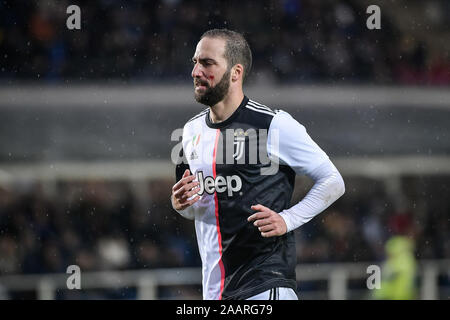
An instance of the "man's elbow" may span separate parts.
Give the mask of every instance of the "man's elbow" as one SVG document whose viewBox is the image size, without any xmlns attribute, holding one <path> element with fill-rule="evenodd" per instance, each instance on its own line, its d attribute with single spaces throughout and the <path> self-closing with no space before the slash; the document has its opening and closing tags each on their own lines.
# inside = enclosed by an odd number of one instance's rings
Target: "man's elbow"
<svg viewBox="0 0 450 320">
<path fill-rule="evenodd" d="M 339 173 L 339 177 L 337 185 L 338 185 L 337 190 L 337 199 L 339 199 L 343 194 L 344 196 L 345 190 L 345 183 L 341 175 Z"/>
<path fill-rule="evenodd" d="M 195 220 L 195 214 L 189 210 L 185 210 L 183 211 L 176 211 L 184 218 L 190 220 Z"/>
<path fill-rule="evenodd" d="M 340 173 L 336 170 L 335 170 L 332 176 L 332 182 L 330 185 L 330 189 L 329 189 L 332 196 L 330 197 L 334 200 L 331 201 L 334 202 L 340 198 L 345 192 L 345 184 L 343 179 Z"/>
<path fill-rule="evenodd" d="M 329 180 L 330 182 L 328 185 L 328 196 L 326 202 L 326 206 L 328 207 L 329 206 L 340 198 L 345 192 L 345 184 L 343 179 L 339 172 L 336 170 L 333 174 L 331 179 Z"/>
</svg>

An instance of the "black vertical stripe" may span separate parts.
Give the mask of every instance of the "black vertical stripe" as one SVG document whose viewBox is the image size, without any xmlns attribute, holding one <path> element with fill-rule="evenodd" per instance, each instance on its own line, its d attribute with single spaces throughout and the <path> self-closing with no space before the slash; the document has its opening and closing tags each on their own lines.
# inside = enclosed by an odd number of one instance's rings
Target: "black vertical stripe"
<svg viewBox="0 0 450 320">
<path fill-rule="evenodd" d="M 247 208 L 255 198 L 260 198 L 272 205 L 271 209 L 281 211 L 288 207 L 293 191 L 295 183 L 295 173 L 292 168 L 282 165 L 274 175 L 261 175 L 259 170 L 267 165 L 262 163 L 260 158 L 257 164 L 247 165 L 229 164 L 216 162 L 216 176 L 228 176 L 237 175 L 242 181 L 242 188 L 228 196 L 228 192 L 216 192 L 219 212 L 218 216 L 222 241 L 222 260 L 227 279 L 222 296 L 226 299 L 243 299 L 261 292 L 265 292 L 276 287 L 284 285 L 289 281 L 289 287 L 295 287 L 295 244 L 294 233 L 290 233 L 274 242 L 272 238 L 262 239 L 260 233 L 257 228 L 248 228 L 249 224 L 246 218 L 249 214 Z M 226 160 L 227 147 L 227 138 L 226 129 L 241 130 L 255 129 L 258 138 L 259 129 L 269 129 L 273 116 L 243 107 L 241 111 L 237 110 L 236 116 L 230 123 L 220 127 L 222 135 L 221 147 L 217 149 L 216 159 Z M 267 268 L 283 274 L 275 279 L 269 273 L 265 272 L 265 262 L 260 265 L 260 261 L 271 261 Z M 242 265 L 242 257 L 247 257 L 255 254 L 259 257 L 244 267 Z M 244 295 L 240 294 L 241 288 L 248 285 L 255 291 L 250 290 Z M 279 247 L 275 254 L 270 250 L 271 259 L 264 259 L 269 254 L 268 247 L 272 248 Z M 274 183 L 281 186 L 275 190 L 268 191 Z M 270 301 L 275 298 L 275 290 L 271 291 Z M 247 156 L 249 149 L 247 145 L 245 148 Z M 255 184 L 262 188 L 254 188 Z M 257 147 L 268 147 L 265 145 Z"/>
<path fill-rule="evenodd" d="M 187 168 L 188 169 L 190 170 L 190 167 L 185 156 L 183 148 L 180 151 L 179 156 L 181 161 L 180 163 L 176 165 L 175 172 L 175 177 L 177 183 L 182 177 L 182 176 Z M 190 173 L 193 174 L 193 172 Z"/>
</svg>

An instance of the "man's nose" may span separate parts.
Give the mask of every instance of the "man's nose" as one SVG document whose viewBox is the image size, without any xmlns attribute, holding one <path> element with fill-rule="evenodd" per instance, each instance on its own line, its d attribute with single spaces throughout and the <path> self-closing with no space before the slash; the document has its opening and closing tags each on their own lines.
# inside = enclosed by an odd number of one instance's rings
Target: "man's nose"
<svg viewBox="0 0 450 320">
<path fill-rule="evenodd" d="M 202 71 L 201 67 L 198 63 L 194 65 L 191 75 L 194 79 L 195 78 L 201 77 L 202 73 Z"/>
</svg>

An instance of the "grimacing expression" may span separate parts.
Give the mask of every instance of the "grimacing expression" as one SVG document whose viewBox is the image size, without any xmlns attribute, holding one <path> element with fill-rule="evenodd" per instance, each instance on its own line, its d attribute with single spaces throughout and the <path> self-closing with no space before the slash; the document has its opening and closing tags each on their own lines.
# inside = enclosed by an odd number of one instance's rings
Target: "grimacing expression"
<svg viewBox="0 0 450 320">
<path fill-rule="evenodd" d="M 224 57 L 225 41 L 221 39 L 211 38 L 204 38 L 198 43 L 194 57 L 192 59 L 194 66 L 192 71 L 192 75 L 194 82 L 194 94 L 196 101 L 208 106 L 212 106 L 223 100 L 227 94 L 230 86 L 230 78 L 231 68 L 227 68 L 227 63 Z M 223 71 L 223 73 L 219 81 L 218 78 Z"/>
<path fill-rule="evenodd" d="M 196 101 L 202 104 L 209 106 L 213 106 L 224 99 L 224 98 L 228 92 L 230 84 L 230 70 L 227 70 L 220 81 L 214 86 L 210 86 L 208 82 L 200 82 L 200 86 L 205 86 L 206 89 L 202 92 L 194 91 Z"/>
</svg>

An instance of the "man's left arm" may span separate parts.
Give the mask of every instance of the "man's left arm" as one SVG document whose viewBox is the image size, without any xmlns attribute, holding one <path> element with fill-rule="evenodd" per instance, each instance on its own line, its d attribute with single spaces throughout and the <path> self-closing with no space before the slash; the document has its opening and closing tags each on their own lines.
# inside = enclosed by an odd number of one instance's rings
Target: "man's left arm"
<svg viewBox="0 0 450 320">
<path fill-rule="evenodd" d="M 305 128 L 286 112 L 281 111 L 273 119 L 269 132 L 268 149 L 270 158 L 282 164 L 288 165 L 298 174 L 309 176 L 315 183 L 306 196 L 294 206 L 279 213 L 259 204 L 252 206 L 257 212 L 248 218 L 259 230 L 264 237 L 278 236 L 296 229 L 323 211 L 345 193 L 345 185 L 342 176 L 323 150 L 315 143 L 307 133 Z"/>
<path fill-rule="evenodd" d="M 285 221 L 287 228 L 287 232 L 291 231 L 310 221 L 311 219 L 323 211 L 344 194 L 345 190 L 345 185 L 342 177 L 336 168 L 329 159 L 308 175 L 315 183 L 306 196 L 298 203 L 292 207 L 281 212 L 279 214 Z"/>
</svg>

